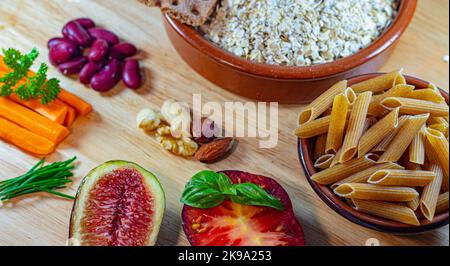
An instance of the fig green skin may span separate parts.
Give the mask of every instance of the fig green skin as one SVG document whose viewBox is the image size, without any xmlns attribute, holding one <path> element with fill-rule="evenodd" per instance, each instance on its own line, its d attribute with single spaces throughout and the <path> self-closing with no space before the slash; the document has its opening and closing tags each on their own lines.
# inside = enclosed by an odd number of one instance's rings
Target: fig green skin
<svg viewBox="0 0 450 266">
<path fill-rule="evenodd" d="M 112 161 L 109 161 L 102 164 L 92 170 L 85 176 L 80 185 L 77 192 L 76 197 L 71 213 L 69 229 L 69 245 L 78 245 L 81 243 L 75 243 L 73 238 L 77 232 L 77 225 L 76 221 L 80 214 L 78 209 L 81 202 L 81 195 L 89 192 L 89 190 L 96 181 L 103 176 L 117 169 L 127 167 L 138 171 L 143 175 L 146 187 L 147 187 L 152 195 L 155 206 L 155 210 L 153 220 L 153 229 L 147 239 L 147 246 L 151 246 L 155 245 L 158 235 L 164 214 L 165 206 L 165 194 L 163 188 L 155 175 L 137 164 L 132 162 L 120 160 L 116 160 Z"/>
</svg>

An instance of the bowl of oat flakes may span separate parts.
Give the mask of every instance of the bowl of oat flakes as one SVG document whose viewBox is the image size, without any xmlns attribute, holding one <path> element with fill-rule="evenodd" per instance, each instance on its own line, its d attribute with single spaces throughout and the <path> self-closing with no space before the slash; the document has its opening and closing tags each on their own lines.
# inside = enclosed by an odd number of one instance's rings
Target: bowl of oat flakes
<svg viewBox="0 0 450 266">
<path fill-rule="evenodd" d="M 417 0 L 282 0 L 221 0 L 206 24 L 199 27 L 191 27 L 165 14 L 165 28 L 172 43 L 179 54 L 194 70 L 216 85 L 242 96 L 261 101 L 277 101 L 281 103 L 309 103 L 337 81 L 353 76 L 377 71 L 389 57 L 397 42 L 414 16 Z"/>
</svg>

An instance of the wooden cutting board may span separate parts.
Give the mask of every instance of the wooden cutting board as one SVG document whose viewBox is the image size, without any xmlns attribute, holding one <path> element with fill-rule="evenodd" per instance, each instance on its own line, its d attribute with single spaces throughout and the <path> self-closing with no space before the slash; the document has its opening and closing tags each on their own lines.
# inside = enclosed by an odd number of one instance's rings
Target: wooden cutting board
<svg viewBox="0 0 450 266">
<path fill-rule="evenodd" d="M 259 149 L 257 139 L 241 139 L 237 150 L 230 158 L 208 167 L 196 161 L 179 158 L 164 152 L 155 141 L 136 128 L 135 117 L 142 107 L 159 107 L 168 97 L 192 103 L 192 93 L 201 93 L 204 101 L 245 101 L 245 99 L 224 91 L 205 80 L 184 63 L 171 45 L 164 31 L 160 14 L 157 10 L 147 8 L 133 0 L 112 1 L 108 0 L 91 1 L 43 0 L 20 0 L 12 1 L 0 0 L 0 48 L 14 47 L 26 51 L 36 46 L 41 52 L 40 61 L 47 61 L 46 43 L 49 38 L 58 36 L 65 22 L 75 17 L 91 17 L 99 24 L 116 32 L 120 37 L 137 45 L 141 50 L 140 57 L 145 68 L 146 82 L 144 88 L 136 92 L 120 87 L 105 95 L 101 95 L 73 80 L 63 76 L 53 69 L 50 74 L 61 79 L 63 87 L 89 101 L 96 110 L 88 116 L 79 118 L 74 125 L 70 136 L 47 161 L 63 160 L 76 155 L 79 163 L 74 184 L 65 192 L 74 194 L 80 181 L 88 171 L 99 164 L 112 159 L 122 159 L 136 162 L 157 174 L 166 192 L 167 204 L 164 220 L 159 237 L 158 245 L 189 245 L 181 227 L 179 198 L 185 183 L 194 173 L 209 168 L 214 170 L 237 169 L 275 177 L 285 187 L 292 199 L 297 217 L 303 224 L 307 245 L 364 245 L 369 238 L 375 238 L 383 245 L 449 245 L 449 227 L 423 234 L 411 236 L 398 236 L 380 233 L 353 224 L 335 213 L 323 203 L 310 187 L 298 162 L 296 147 L 297 139 L 292 134 L 301 105 L 280 105 L 279 143 L 276 148 L 268 150 Z M 384 71 L 405 67 L 406 73 L 419 76 L 447 89 L 449 84 L 449 64 L 442 59 L 449 49 L 448 34 L 449 3 L 445 0 L 420 1 L 415 19 L 403 37 L 390 61 L 383 67 Z M 45 195 L 36 195 L 15 201 L 0 209 L 0 245 L 66 245 L 72 202 Z M 5 143 L 0 141 L 0 180 L 11 178 L 23 173 L 37 162 L 37 158 L 28 155 Z"/>
</svg>

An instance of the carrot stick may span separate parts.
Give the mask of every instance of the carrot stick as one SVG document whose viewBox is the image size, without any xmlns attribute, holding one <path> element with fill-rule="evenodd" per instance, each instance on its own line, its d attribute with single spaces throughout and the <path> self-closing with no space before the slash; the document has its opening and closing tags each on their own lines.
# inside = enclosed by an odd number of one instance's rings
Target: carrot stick
<svg viewBox="0 0 450 266">
<path fill-rule="evenodd" d="M 58 103 L 54 101 L 46 105 L 41 104 L 40 100 L 36 100 L 32 99 L 27 101 L 26 100 L 22 100 L 15 94 L 10 94 L 9 99 L 30 109 L 59 124 L 63 124 L 67 116 L 69 107 L 63 103 Z"/>
<path fill-rule="evenodd" d="M 58 95 L 58 99 L 59 99 L 68 105 L 72 107 L 81 115 L 86 115 L 92 111 L 92 106 L 77 96 L 63 89 L 62 88 L 60 92 Z"/>
<path fill-rule="evenodd" d="M 65 106 L 67 109 L 67 113 L 63 122 L 63 125 L 70 127 L 74 122 L 77 116 L 77 113 L 75 109 L 58 99 L 57 98 L 54 102 L 59 105 Z"/>
<path fill-rule="evenodd" d="M 36 155 L 47 155 L 53 152 L 55 148 L 55 144 L 43 137 L 38 135 L 7 120 L 0 117 L 0 138 L 28 152 L 32 153 Z"/>
<path fill-rule="evenodd" d="M 77 96 L 61 88 L 61 90 L 59 94 L 58 95 L 58 99 L 59 99 L 68 105 L 74 108 L 78 113 L 82 115 L 86 115 L 92 111 L 92 106 Z M 5 64 L 4 66 L 4 64 L 3 57 L 0 54 L 0 77 L 9 72 Z M 29 75 L 34 75 L 34 71 L 29 71 Z"/>
<path fill-rule="evenodd" d="M 70 132 L 67 128 L 39 114 L 3 97 L 0 97 L 0 116 L 1 116 L 31 131 L 32 132 L 44 137 L 56 144 L 62 141 Z"/>
</svg>

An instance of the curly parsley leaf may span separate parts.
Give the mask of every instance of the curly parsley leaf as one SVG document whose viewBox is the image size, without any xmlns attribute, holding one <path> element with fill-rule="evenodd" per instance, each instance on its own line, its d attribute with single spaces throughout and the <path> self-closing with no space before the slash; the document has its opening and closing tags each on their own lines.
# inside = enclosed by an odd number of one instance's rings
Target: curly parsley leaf
<svg viewBox="0 0 450 266">
<path fill-rule="evenodd" d="M 21 100 L 41 99 L 40 100 L 42 104 L 47 104 L 56 99 L 60 91 L 59 81 L 54 78 L 47 80 L 47 76 L 48 66 L 44 63 L 41 64 L 39 69 L 34 76 L 28 76 L 29 71 L 39 54 L 36 48 L 34 48 L 27 54 L 23 54 L 18 50 L 10 48 L 6 50 L 2 49 L 4 56 L 4 64 L 9 68 L 10 72 L 0 78 L 0 96 L 8 96 L 12 93 L 17 94 Z M 25 82 L 20 82 L 25 79 Z"/>
</svg>

